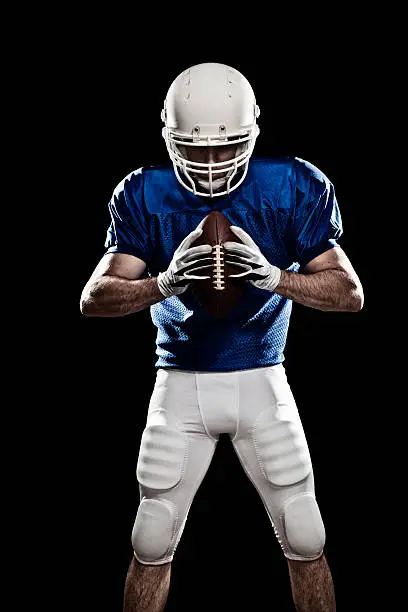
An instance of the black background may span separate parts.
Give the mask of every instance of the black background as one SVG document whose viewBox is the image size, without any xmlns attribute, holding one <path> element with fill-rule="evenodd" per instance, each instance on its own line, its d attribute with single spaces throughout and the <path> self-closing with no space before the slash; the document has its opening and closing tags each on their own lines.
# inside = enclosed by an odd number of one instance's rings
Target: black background
<svg viewBox="0 0 408 612">
<path fill-rule="evenodd" d="M 139 446 L 155 376 L 155 331 L 148 310 L 119 319 L 87 319 L 78 311 L 81 291 L 104 251 L 103 245 L 109 220 L 107 204 L 117 183 L 134 168 L 168 159 L 161 131 L 160 111 L 168 88 L 179 72 L 196 63 L 214 61 L 231 64 L 251 81 L 261 110 L 260 133 L 254 155 L 296 155 L 316 165 L 334 184 L 345 228 L 340 243 L 360 276 L 365 292 L 365 308 L 359 313 L 325 313 L 294 304 L 285 356 L 285 366 L 307 436 L 314 466 L 317 497 L 327 531 L 326 553 L 334 578 L 339 610 L 362 610 L 377 599 L 371 585 L 381 577 L 376 562 L 383 542 L 381 501 L 375 492 L 382 460 L 377 441 L 384 428 L 378 421 L 378 399 L 381 393 L 383 351 L 378 348 L 375 274 L 370 257 L 380 224 L 375 212 L 384 205 L 378 180 L 380 122 L 373 134 L 373 116 L 378 110 L 378 79 L 382 77 L 381 55 L 361 47 L 354 53 L 295 50 L 287 43 L 240 49 L 238 45 L 194 48 L 189 42 L 164 45 L 155 56 L 140 41 L 122 50 L 118 40 L 111 46 L 108 35 L 97 42 L 76 31 L 60 64 L 59 162 L 64 170 L 64 208 L 58 212 L 67 234 L 62 250 L 69 254 L 69 275 L 62 287 L 68 312 L 58 329 L 57 345 L 65 347 L 56 376 L 63 399 L 55 413 L 49 461 L 58 461 L 58 474 L 50 485 L 55 493 L 49 519 L 63 525 L 64 557 L 68 567 L 59 581 L 63 602 L 78 610 L 121 611 L 125 576 L 132 553 L 130 536 L 139 501 L 135 472 Z M 194 501 L 173 564 L 168 610 L 293 610 L 286 563 L 261 502 L 238 463 L 228 440 L 221 437 L 212 463 Z M 56 534 L 53 558 L 60 561 L 60 536 Z"/>
</svg>

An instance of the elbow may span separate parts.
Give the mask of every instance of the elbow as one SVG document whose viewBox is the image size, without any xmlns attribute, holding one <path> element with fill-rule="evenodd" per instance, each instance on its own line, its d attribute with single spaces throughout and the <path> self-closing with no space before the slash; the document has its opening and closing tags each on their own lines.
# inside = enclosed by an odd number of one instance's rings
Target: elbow
<svg viewBox="0 0 408 612">
<path fill-rule="evenodd" d="M 353 284 L 343 288 L 343 291 L 336 296 L 335 302 L 332 303 L 331 307 L 323 309 L 321 310 L 332 310 L 342 312 L 359 312 L 363 309 L 364 303 L 364 294 L 361 285 L 357 285 L 353 283 Z"/>
<path fill-rule="evenodd" d="M 363 296 L 359 296 L 354 298 L 352 303 L 352 307 L 350 309 L 351 312 L 359 312 L 363 309 L 364 303 L 364 298 Z"/>
<path fill-rule="evenodd" d="M 363 309 L 364 303 L 364 294 L 362 290 L 359 293 L 358 306 L 357 311 L 361 311 Z"/>
<path fill-rule="evenodd" d="M 343 297 L 341 301 L 344 303 L 343 310 L 350 312 L 359 312 L 363 309 L 364 303 L 364 294 L 363 290 L 362 285 L 359 279 L 356 275 L 347 275 L 347 276 L 343 285 L 343 292 L 342 290 Z"/>
<path fill-rule="evenodd" d="M 82 292 L 79 305 L 81 314 L 87 317 L 105 317 L 120 316 L 120 314 L 112 301 L 112 297 L 110 294 L 109 290 L 104 283 L 97 281 L 87 285 Z"/>
<path fill-rule="evenodd" d="M 87 317 L 89 317 L 94 316 L 95 312 L 94 303 L 93 305 L 93 300 L 89 299 L 85 297 L 81 296 L 80 303 L 80 310 L 81 314 Z"/>
<path fill-rule="evenodd" d="M 98 316 L 98 312 L 99 310 L 97 301 L 95 291 L 92 291 L 90 287 L 85 287 L 81 295 L 80 302 L 79 306 L 81 314 L 87 317 Z"/>
<path fill-rule="evenodd" d="M 350 293 L 349 306 L 349 312 L 359 312 L 363 309 L 364 303 L 364 294 L 363 290 L 361 286 L 355 286 Z"/>
</svg>

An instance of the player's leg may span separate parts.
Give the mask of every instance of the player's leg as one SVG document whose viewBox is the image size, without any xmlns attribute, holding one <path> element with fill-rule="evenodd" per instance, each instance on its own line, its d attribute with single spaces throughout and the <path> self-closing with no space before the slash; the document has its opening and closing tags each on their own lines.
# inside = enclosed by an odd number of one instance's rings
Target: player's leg
<svg viewBox="0 0 408 612">
<path fill-rule="evenodd" d="M 304 431 L 292 393 L 288 384 L 283 365 L 241 372 L 239 378 L 239 428 L 231 442 L 245 471 L 259 493 L 289 565 L 293 597 L 297 611 L 331 612 L 335 610 L 333 582 L 323 552 L 325 541 L 325 530 L 315 495 L 313 469 Z"/>
<path fill-rule="evenodd" d="M 159 370 L 150 402 L 145 430 L 142 436 L 137 467 L 137 474 L 140 490 L 140 502 L 132 533 L 132 542 L 135 558 L 130 565 L 125 585 L 124 612 L 159 612 L 166 603 L 170 582 L 171 562 L 182 533 L 193 498 L 206 473 L 215 450 L 217 439 L 208 435 L 201 418 L 194 373 Z"/>
<path fill-rule="evenodd" d="M 128 570 L 125 584 L 124 607 L 124 612 L 163 612 L 167 601 L 170 584 L 171 568 L 171 562 L 162 565 L 152 566 L 141 564 L 134 556 Z"/>
<path fill-rule="evenodd" d="M 331 573 L 325 556 L 323 553 L 319 558 L 313 561 L 297 561 L 288 559 L 289 572 L 292 594 L 295 607 L 298 612 L 335 612 L 336 608 L 334 588 Z"/>
</svg>

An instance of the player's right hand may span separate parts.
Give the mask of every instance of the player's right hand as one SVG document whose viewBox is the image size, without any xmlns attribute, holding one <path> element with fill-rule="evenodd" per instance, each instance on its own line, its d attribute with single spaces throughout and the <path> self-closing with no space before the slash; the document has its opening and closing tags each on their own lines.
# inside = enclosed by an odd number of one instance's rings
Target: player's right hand
<svg viewBox="0 0 408 612">
<path fill-rule="evenodd" d="M 165 272 L 160 272 L 157 279 L 159 290 L 166 298 L 175 295 L 181 294 L 185 291 L 192 280 L 199 280 L 211 278 L 209 276 L 197 275 L 197 273 L 212 267 L 213 264 L 211 255 L 212 249 L 211 245 L 203 245 L 190 247 L 203 232 L 202 227 L 205 219 L 203 219 L 194 231 L 185 237 L 174 253 L 173 258 L 168 268 Z"/>
</svg>

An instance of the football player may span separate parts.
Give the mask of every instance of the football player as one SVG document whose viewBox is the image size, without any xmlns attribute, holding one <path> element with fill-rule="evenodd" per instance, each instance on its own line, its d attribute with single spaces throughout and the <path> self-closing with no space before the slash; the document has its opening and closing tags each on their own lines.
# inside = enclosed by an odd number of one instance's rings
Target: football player
<svg viewBox="0 0 408 612">
<path fill-rule="evenodd" d="M 333 185 L 321 170 L 298 157 L 257 158 L 252 155 L 259 130 L 257 120 L 260 113 L 250 82 L 233 67 L 216 63 L 204 63 L 187 68 L 171 83 L 162 109 L 163 133 L 171 163 L 161 166 L 142 167 L 128 174 L 115 189 L 109 204 L 111 220 L 106 239 L 106 252 L 82 291 L 81 312 L 90 317 L 118 317 L 149 308 L 156 332 L 157 371 L 136 466 L 141 499 L 132 533 L 133 556 L 124 587 L 124 612 L 163 611 L 170 584 L 171 565 L 192 501 L 206 473 L 221 433 L 228 433 L 241 464 L 260 495 L 287 561 L 294 604 L 298 611 L 334 612 L 335 598 L 331 573 L 324 553 L 325 530 L 315 493 L 311 458 L 303 427 L 283 366 L 285 346 L 293 301 L 323 311 L 358 312 L 363 306 L 363 291 L 359 278 L 337 240 L 344 231 Z M 201 233 L 204 219 L 214 209 L 226 215 L 238 240 L 224 244 L 226 261 L 239 267 L 238 276 L 246 281 L 244 293 L 232 311 L 222 319 L 211 318 L 195 295 L 190 284 L 202 281 L 212 262 L 210 245 L 192 246 Z"/>
</svg>

